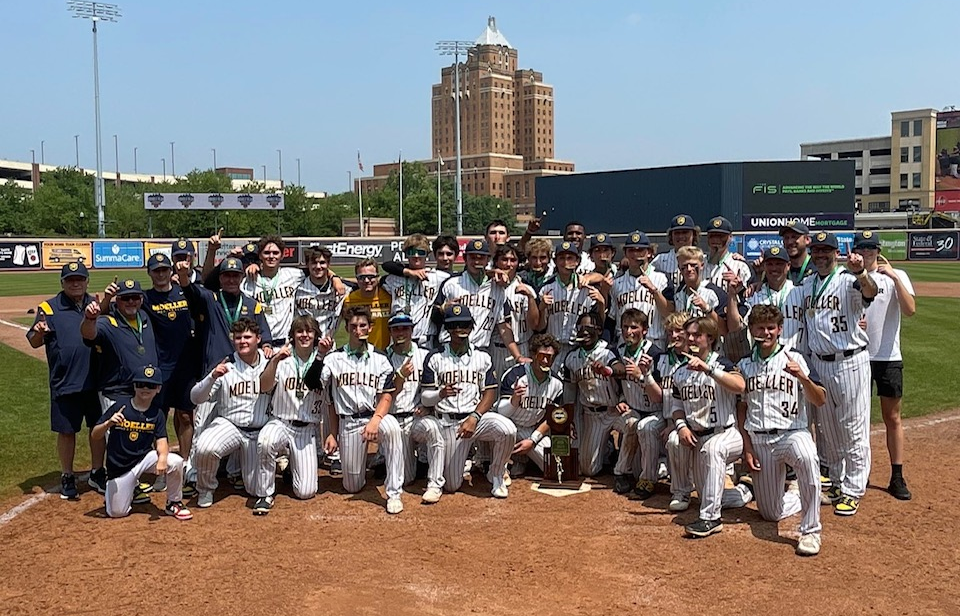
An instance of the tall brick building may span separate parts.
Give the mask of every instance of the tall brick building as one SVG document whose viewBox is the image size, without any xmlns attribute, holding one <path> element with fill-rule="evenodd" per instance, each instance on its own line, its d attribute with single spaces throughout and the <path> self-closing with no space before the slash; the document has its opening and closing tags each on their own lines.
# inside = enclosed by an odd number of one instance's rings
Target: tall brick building
<svg viewBox="0 0 960 616">
<path fill-rule="evenodd" d="M 441 69 L 440 82 L 432 86 L 431 106 L 432 110 L 431 147 L 434 157 L 422 162 L 430 173 L 437 173 L 438 156 L 444 160 L 443 177 L 456 178 L 455 103 L 460 100 L 463 193 L 498 196 L 514 203 L 519 218 L 523 219 L 532 214 L 535 201 L 535 177 L 574 172 L 574 162 L 554 159 L 554 91 L 538 71 L 518 68 L 518 52 L 497 28 L 495 18 L 490 17 L 484 31 L 469 50 L 466 61 Z M 360 178 L 359 183 L 364 191 L 379 189 L 399 163 L 374 164 L 372 177 Z M 460 97 L 456 96 L 455 73 L 460 70 Z"/>
</svg>

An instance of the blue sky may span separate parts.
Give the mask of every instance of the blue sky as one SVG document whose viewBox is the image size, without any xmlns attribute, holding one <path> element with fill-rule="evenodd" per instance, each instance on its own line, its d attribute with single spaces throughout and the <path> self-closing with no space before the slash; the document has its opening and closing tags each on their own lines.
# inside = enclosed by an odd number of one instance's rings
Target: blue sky
<svg viewBox="0 0 960 616">
<path fill-rule="evenodd" d="M 940 37 L 942 20 L 957 21 L 942 2 L 843 1 L 619 2 L 367 2 L 125 0 L 121 22 L 101 25 L 99 41 L 104 170 L 114 170 L 113 134 L 119 134 L 121 170 L 133 171 L 133 148 L 137 146 L 139 171 L 160 173 L 162 157 L 171 169 L 169 141 L 175 141 L 176 172 L 211 167 L 214 147 L 219 165 L 254 167 L 259 178 L 263 164 L 270 178 L 278 177 L 278 149 L 282 150 L 284 179 L 296 180 L 296 158 L 308 190 L 346 191 L 348 170 L 356 174 L 356 152 L 360 148 L 368 174 L 373 163 L 393 159 L 401 149 L 406 159 L 430 157 L 430 88 L 451 58 L 436 55 L 433 44 L 440 39 L 475 39 L 493 14 L 501 31 L 519 51 L 520 67 L 538 69 L 556 89 L 556 157 L 575 161 L 580 172 L 727 160 L 797 159 L 801 142 L 890 134 L 890 111 L 960 104 L 951 66 L 953 39 Z M 6 0 L 0 35 L 8 60 L 2 64 L 0 158 L 28 160 L 44 139 L 47 164 L 74 164 L 74 134 L 80 134 L 81 165 L 94 167 L 91 23 L 71 18 L 64 1 Z"/>
</svg>

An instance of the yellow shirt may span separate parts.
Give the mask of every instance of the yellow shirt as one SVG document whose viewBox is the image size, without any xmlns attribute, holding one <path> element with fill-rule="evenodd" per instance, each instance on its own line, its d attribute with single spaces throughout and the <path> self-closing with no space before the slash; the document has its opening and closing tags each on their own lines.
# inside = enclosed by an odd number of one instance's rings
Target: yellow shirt
<svg viewBox="0 0 960 616">
<path fill-rule="evenodd" d="M 369 306 L 371 311 L 372 319 L 369 343 L 381 351 L 385 351 L 390 341 L 388 322 L 390 315 L 392 299 L 391 295 L 382 288 L 378 288 L 377 294 L 372 298 L 364 298 L 359 290 L 352 291 L 345 297 L 342 314 L 345 314 L 347 309 L 352 306 Z"/>
</svg>

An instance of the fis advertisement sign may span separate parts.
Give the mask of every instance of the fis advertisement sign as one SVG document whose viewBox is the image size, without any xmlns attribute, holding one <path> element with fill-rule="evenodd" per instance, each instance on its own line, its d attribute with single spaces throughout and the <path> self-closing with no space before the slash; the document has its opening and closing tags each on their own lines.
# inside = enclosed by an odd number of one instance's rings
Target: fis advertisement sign
<svg viewBox="0 0 960 616">
<path fill-rule="evenodd" d="M 145 266 L 143 244 L 139 241 L 116 241 L 93 241 L 93 266 L 97 268 L 141 268 Z"/>
</svg>

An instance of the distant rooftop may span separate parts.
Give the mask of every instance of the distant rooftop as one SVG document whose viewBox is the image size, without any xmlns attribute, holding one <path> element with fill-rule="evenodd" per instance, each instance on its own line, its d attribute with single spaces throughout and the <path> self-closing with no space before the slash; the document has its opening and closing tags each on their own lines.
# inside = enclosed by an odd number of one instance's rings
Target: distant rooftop
<svg viewBox="0 0 960 616">
<path fill-rule="evenodd" d="M 495 17 L 490 16 L 486 27 L 483 33 L 476 39 L 475 44 L 479 46 L 482 45 L 492 45 L 503 46 L 508 48 L 512 48 L 512 46 L 497 28 Z"/>
</svg>

